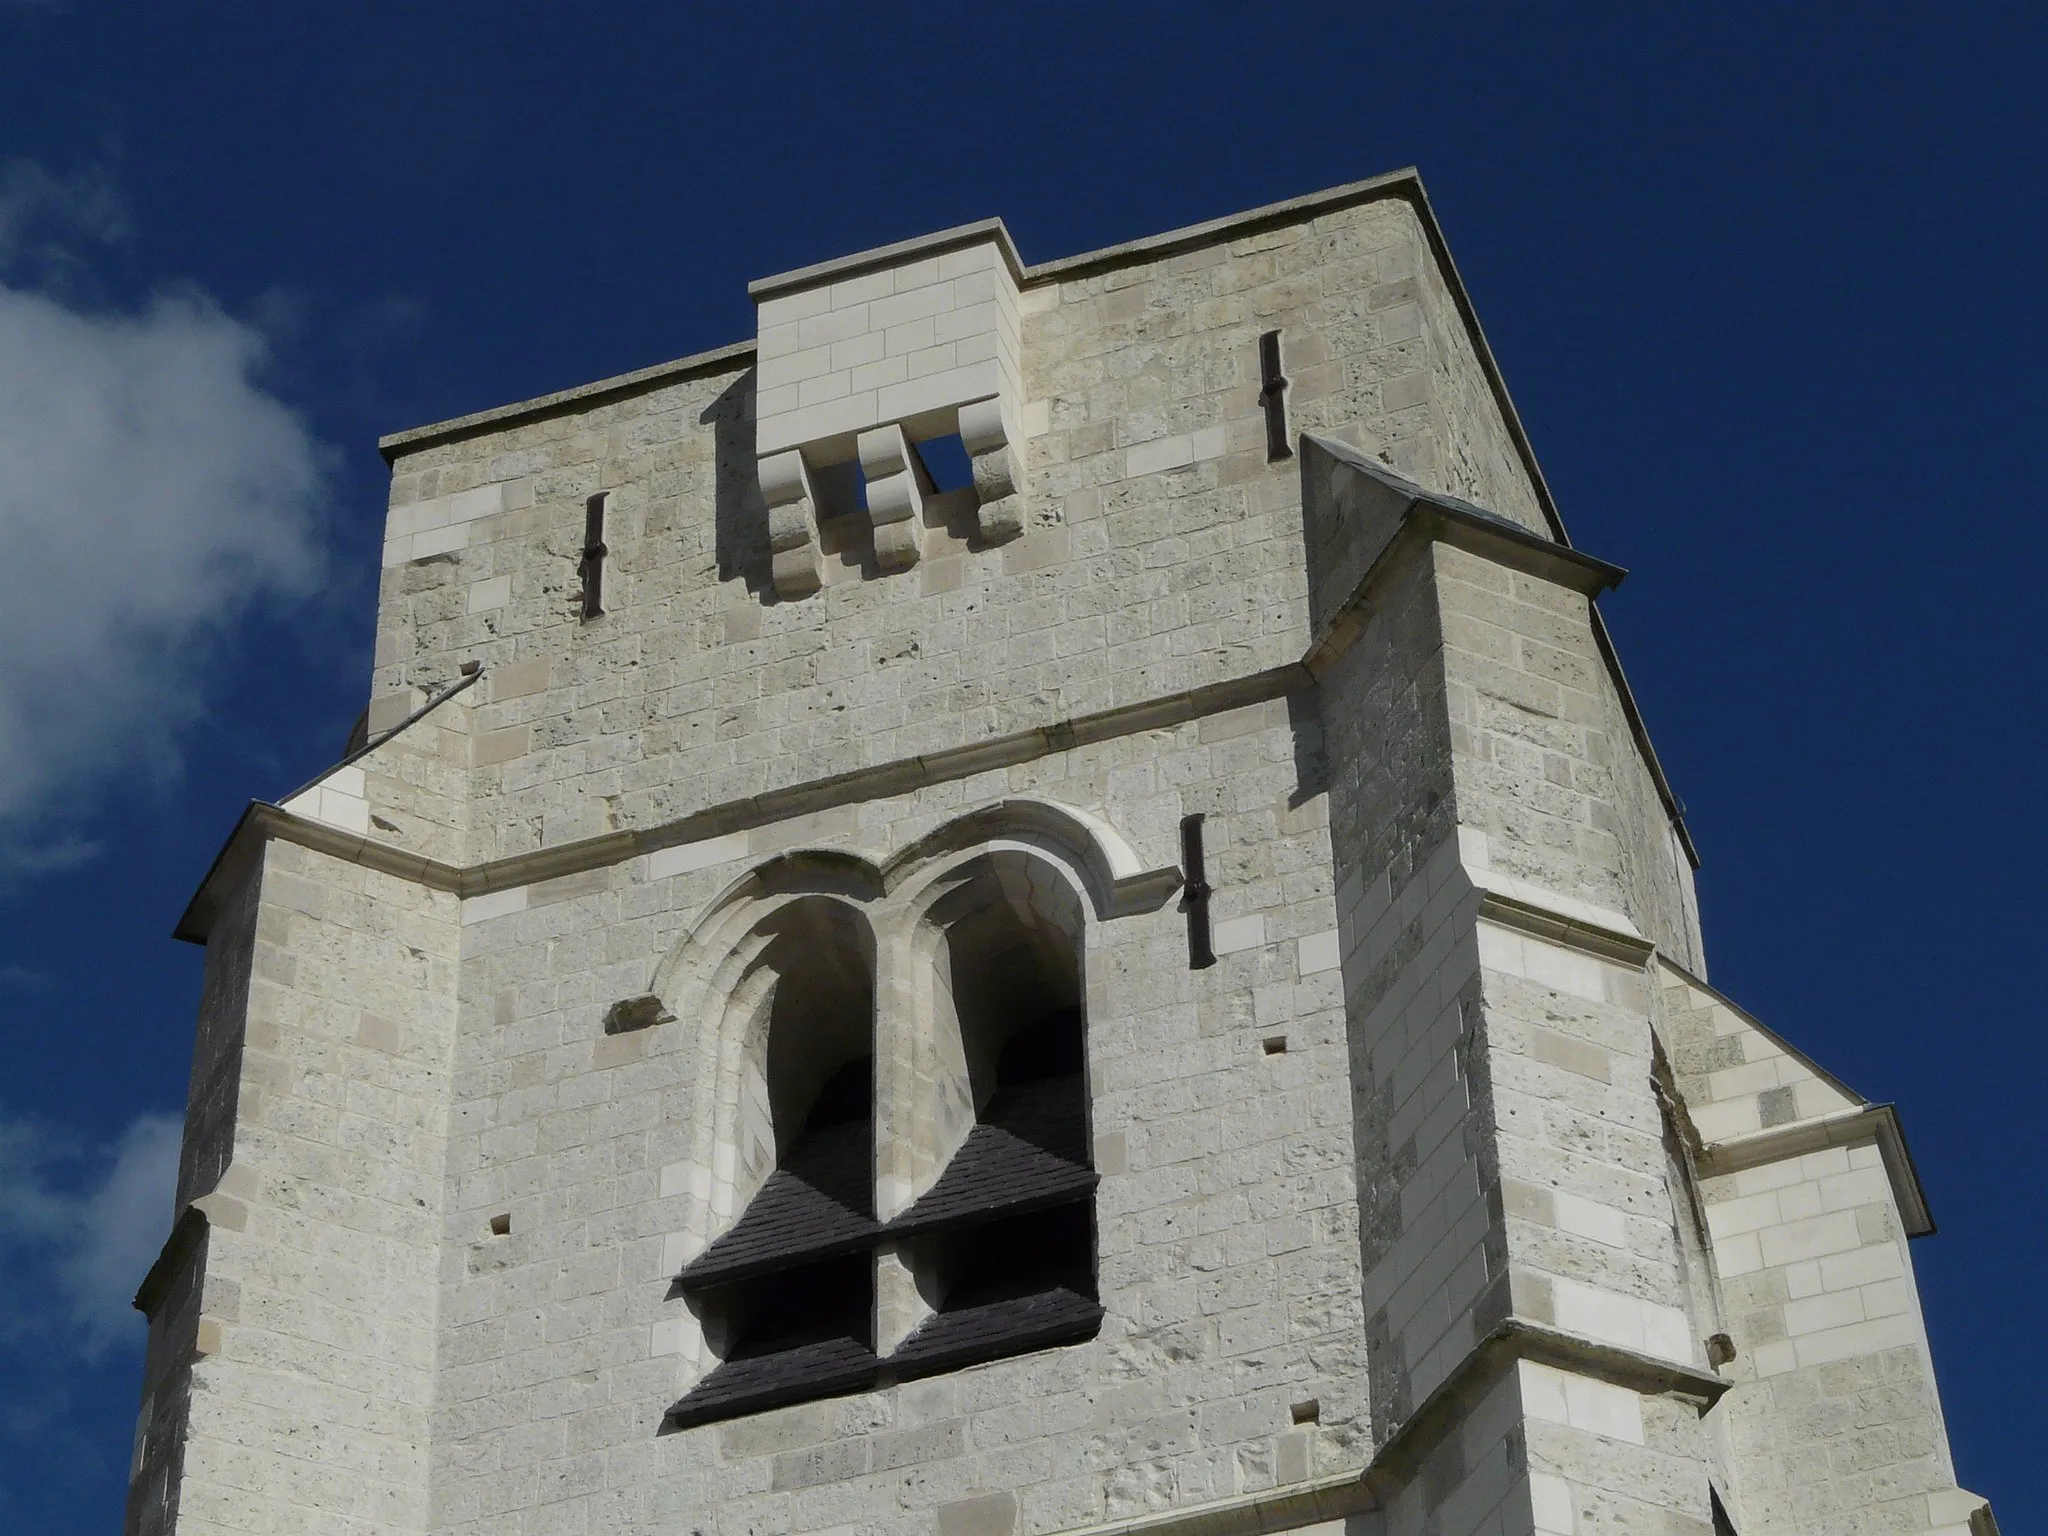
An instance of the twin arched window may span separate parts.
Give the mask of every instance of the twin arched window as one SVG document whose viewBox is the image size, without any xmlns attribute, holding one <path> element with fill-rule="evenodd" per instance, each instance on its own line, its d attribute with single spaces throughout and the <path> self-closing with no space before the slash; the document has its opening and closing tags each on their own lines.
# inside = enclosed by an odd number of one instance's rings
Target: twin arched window
<svg viewBox="0 0 2048 1536">
<path fill-rule="evenodd" d="M 876 914 L 862 889 L 772 893 L 730 952 L 705 1000 L 720 1016 L 718 1129 L 709 1145 L 711 1185 L 725 1197 L 712 1240 L 677 1276 L 676 1287 L 701 1329 L 703 1372 L 666 1418 L 674 1429 L 1092 1337 L 1099 1327 L 1086 1063 L 1083 905 L 1070 880 L 1042 854 L 1015 846 L 980 853 L 924 887 L 914 907 Z"/>
</svg>

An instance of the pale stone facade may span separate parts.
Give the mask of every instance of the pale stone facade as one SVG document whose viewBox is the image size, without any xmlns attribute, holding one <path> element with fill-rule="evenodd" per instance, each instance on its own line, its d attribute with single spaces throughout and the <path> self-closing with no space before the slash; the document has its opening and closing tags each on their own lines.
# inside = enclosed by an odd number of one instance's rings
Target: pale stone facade
<svg viewBox="0 0 2048 1536">
<path fill-rule="evenodd" d="M 1403 173 L 1092 255 L 1027 267 L 998 223 L 974 226 L 757 283 L 759 341 L 396 438 L 367 746 L 312 787 L 244 818 L 180 930 L 209 950 L 176 1233 L 139 1297 L 153 1324 L 128 1528 L 134 1533 L 933 1533 L 1777 1533 L 1992 1532 L 1989 1508 L 1955 1485 L 1905 1240 L 1932 1229 L 1894 1114 L 1838 1085 L 1706 984 L 1688 841 L 1591 600 L 1622 573 L 1569 547 L 1414 176 Z M 1084 1133 L 1051 1226 L 919 1228 L 915 1221 L 996 1125 L 1022 998 L 1085 1022 Z M 861 1196 L 812 1300 L 824 1245 L 753 1290 L 693 1283 L 792 1167 L 840 1064 L 863 1067 Z M 1036 1264 L 1056 1227 L 1090 1271 L 974 1310 L 963 1301 L 990 1252 Z M 1066 1331 L 940 1358 L 919 1343 L 1056 1294 Z M 773 1372 L 810 1305 L 851 1308 L 846 1377 Z M 942 487 L 932 440 L 958 435 L 968 479 Z"/>
</svg>

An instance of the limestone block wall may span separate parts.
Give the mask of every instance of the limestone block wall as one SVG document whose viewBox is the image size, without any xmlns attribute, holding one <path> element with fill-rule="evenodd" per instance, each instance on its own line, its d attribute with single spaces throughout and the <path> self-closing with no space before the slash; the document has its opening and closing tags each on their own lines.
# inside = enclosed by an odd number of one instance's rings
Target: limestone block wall
<svg viewBox="0 0 2048 1536">
<path fill-rule="evenodd" d="M 1683 964 L 1697 964 L 1701 949 L 1689 864 L 1678 847 L 1624 722 L 1612 679 L 1597 651 L 1586 593 L 1458 549 L 1440 546 L 1440 601 L 1443 607 L 1460 821 L 1486 834 L 1493 867 L 1549 891 L 1623 914 L 1641 932 Z"/>
<path fill-rule="evenodd" d="M 1293 427 L 1338 431 L 1420 477 L 1443 476 L 1435 449 L 1455 402 L 1437 392 L 1468 371 L 1470 398 L 1494 401 L 1474 356 L 1430 341 L 1420 318 L 1441 296 L 1412 278 L 1436 259 L 1413 206 L 1391 195 L 1280 220 L 1251 234 L 1157 254 L 1140 249 L 1026 270 L 1019 295 L 1024 400 L 1019 415 L 1033 465 L 1024 536 L 998 547 L 931 526 L 917 568 L 893 574 L 827 557 L 821 591 L 798 601 L 772 602 L 768 528 L 753 455 L 757 378 L 740 354 L 492 426 L 396 443 L 375 691 L 439 687 L 476 659 L 491 678 L 477 696 L 472 862 L 667 819 L 792 783 L 946 750 L 1292 663 L 1307 645 L 1298 469 L 1267 462 L 1258 370 L 1259 334 L 1281 330 Z M 588 498 L 606 494 L 606 615 L 579 622 L 577 565 Z M 1444 489 L 1491 496 L 1498 486 L 1452 477 Z M 1510 442 L 1498 403 L 1483 433 Z M 1505 509 L 1534 520 L 1527 487 Z"/>
<path fill-rule="evenodd" d="M 1980 1501 L 1957 1488 L 1902 1225 L 1878 1148 L 1870 1143 L 1810 1153 L 1707 1181 L 1705 1191 L 1731 1332 L 1744 1346 L 1735 1368 L 1744 1383 L 1732 1433 L 1734 1466 L 1745 1530 L 1848 1533 L 1876 1515 L 1897 1531 L 1962 1531 Z"/>
<path fill-rule="evenodd" d="M 1280 1529 L 1349 1536 L 1710 1531 L 1710 1482 L 1744 1529 L 1949 1531 L 1975 1507 L 1952 1481 L 1903 1239 L 1927 1227 L 1894 1116 L 1853 1096 L 1707 989 L 1686 845 L 1590 601 L 1618 570 L 1566 547 L 1417 187 L 1399 177 L 1040 267 L 1021 266 L 993 224 L 769 280 L 759 341 L 395 438 L 368 749 L 245 825 L 185 924 L 211 946 L 181 1194 L 193 1207 L 158 1272 L 132 1531 L 935 1532 L 940 1536 Z M 675 1276 L 739 1213 L 776 1138 L 771 1089 L 745 1077 L 714 979 L 760 892 L 811 879 L 872 943 L 883 1218 L 927 1186 L 966 1127 L 965 1068 L 915 1038 L 934 984 L 920 901 L 989 849 L 1081 926 L 1100 1332 L 1087 1341 L 667 1433 L 663 1416 L 727 1347 Z M 885 1244 L 874 1313 L 884 1355 L 933 1305 Z M 950 425 L 975 459 L 973 489 L 935 494 L 914 447 Z M 1289 458 L 1271 458 L 1259 338 L 1279 332 Z M 1204 816 L 1208 899 L 1174 906 L 1183 817 Z M 585 600 L 591 542 L 604 545 L 601 613 Z M 1206 920 L 1217 963 L 1192 964 L 1189 925 Z M 859 465 L 869 517 L 833 503 Z"/>
<path fill-rule="evenodd" d="M 426 1531 L 427 1407 L 432 1398 L 448 1055 L 454 1039 L 457 923 L 455 899 L 288 843 L 270 842 L 249 882 L 255 917 L 232 1161 L 198 1205 L 209 1227 L 176 1528 L 180 1533 L 275 1532 L 338 1519 L 365 1533 Z"/>
<path fill-rule="evenodd" d="M 1516 1312 L 1577 1335 L 1666 1360 L 1703 1366 L 1711 1319 L 1692 1316 L 1677 1225 L 1692 1218 L 1685 1191 L 1669 1186 L 1665 1129 L 1653 1093 L 1650 991 L 1639 953 L 1633 958 L 1606 958 L 1482 917 L 1478 939 L 1483 963 L 1489 1087 L 1494 1114 Z"/>
<path fill-rule="evenodd" d="M 208 946 L 199 1008 L 176 1200 L 180 1208 L 215 1189 L 233 1158 L 237 1112 L 242 1094 L 245 1029 L 257 955 L 258 883 L 245 881 L 218 917 Z"/>
<path fill-rule="evenodd" d="M 1671 1395 L 1647 1394 L 1589 1375 L 1525 1361 L 1517 1367 L 1526 1423 L 1528 1477 L 1534 1530 L 1559 1536 L 1613 1536 L 1646 1531 L 1713 1532 L 1710 1495 L 1701 1452 L 1702 1436 L 1698 1404 Z"/>
<path fill-rule="evenodd" d="M 851 457 L 859 434 L 882 424 L 904 424 L 914 441 L 936 429 L 957 430 L 959 406 L 988 398 L 1002 401 L 1007 415 L 1022 403 L 1017 284 L 1020 262 L 999 221 L 989 221 L 859 258 L 760 280 L 749 286 L 758 306 L 757 443 L 761 455 L 806 447 L 820 466 Z"/>
<path fill-rule="evenodd" d="M 1691 1121 L 1705 1143 L 1724 1143 L 1801 1122 L 1816 1121 L 1858 1110 L 1867 1102 L 1680 966 L 1667 960 L 1659 971 L 1663 1032 Z"/>
<path fill-rule="evenodd" d="M 460 865 L 467 850 L 469 776 L 473 765 L 472 706 L 465 677 L 434 695 L 410 688 L 375 699 L 368 714 L 369 746 L 281 803 L 283 809 L 341 832 L 409 851 L 441 863 Z M 519 675 L 515 668 L 510 679 L 491 679 L 497 693 L 517 689 Z"/>
<path fill-rule="evenodd" d="M 1462 1050 L 1477 972 L 1471 934 L 1452 923 L 1427 872 L 1428 855 L 1450 837 L 1448 730 L 1440 678 L 1431 677 L 1435 607 L 1424 564 L 1412 566 L 1389 590 L 1363 634 L 1322 681 L 1332 774 L 1332 827 L 1356 1142 L 1364 1290 L 1373 1419 L 1382 1438 L 1438 1386 L 1477 1333 L 1468 1316 L 1487 1275 L 1481 1247 L 1490 1228 L 1465 1131 L 1468 1093 Z"/>
<path fill-rule="evenodd" d="M 1366 984 L 1354 1001 L 1369 1371 L 1376 1439 L 1418 1423 L 1506 1330 L 1532 1324 L 1574 1341 L 1558 1366 L 1521 1358 L 1493 1390 L 1518 1427 L 1498 1457 L 1482 1453 L 1487 1412 L 1475 1409 L 1440 1439 L 1420 1482 L 1387 1504 L 1388 1529 L 1586 1531 L 1707 1528 L 1708 1490 L 1720 1467 L 1704 1409 L 1714 1396 L 1673 1225 L 1679 1217 L 1651 1092 L 1651 1053 L 1642 958 L 1613 962 L 1485 916 L 1489 885 L 1484 836 L 1459 828 L 1399 890 L 1388 883 L 1346 914 L 1360 930 L 1346 963 Z M 1687 1369 L 1659 1381 L 1659 1358 Z M 1392 1153 L 1374 1168 L 1368 1146 Z"/>
<path fill-rule="evenodd" d="M 825 1530 L 885 1516 L 916 1528 L 1050 1531 L 1301 1483 L 1365 1461 L 1353 1165 L 1327 854 L 1318 795 L 1300 793 L 1320 757 L 1313 721 L 1282 700 L 1049 756 L 1035 762 L 465 903 L 464 1017 L 449 1154 L 449 1257 L 442 1284 L 442 1395 L 436 1411 L 436 1529 L 478 1531 L 517 1512 L 555 1528 L 652 1529 L 671 1511 L 720 1511 L 721 1529 Z M 898 1387 L 660 1436 L 658 1422 L 689 1380 L 683 1309 L 668 1288 L 708 1172 L 697 1136 L 707 1021 L 678 1002 L 676 1022 L 621 1036 L 603 1033 L 606 1004 L 645 991 L 699 914 L 745 870 L 793 848 L 843 849 L 883 864 L 974 807 L 1021 795 L 1050 797 L 1102 819 L 1130 839 L 1142 865 L 1171 863 L 1179 815 L 1199 807 L 1209 816 L 1220 965 L 1191 972 L 1183 917 L 1170 907 L 1089 923 L 1086 963 L 1101 1295 L 1110 1313 L 1095 1341 Z M 1295 1424 L 1292 1405 L 1313 1399 L 1319 1422 Z"/>
<path fill-rule="evenodd" d="M 1316 539 L 1322 557 L 1369 576 L 1358 607 L 1325 611 L 1346 646 L 1321 677 L 1333 768 L 1332 823 L 1358 1142 L 1361 1239 L 1374 1436 L 1385 1454 L 1424 1425 L 1443 1435 L 1422 1485 L 1440 1496 L 1460 1476 L 1473 1504 L 1440 1503 L 1434 1529 L 1633 1530 L 1706 1519 L 1713 1452 L 1700 1412 L 1715 1395 L 1676 1226 L 1680 1212 L 1652 1079 L 1654 991 L 1644 969 L 1654 949 L 1623 913 L 1587 901 L 1587 892 L 1625 900 L 1611 838 L 1582 835 L 1598 818 L 1570 797 L 1571 771 L 1511 772 L 1520 745 L 1565 713 L 1554 694 L 1514 740 L 1494 746 L 1492 701 L 1515 682 L 1520 607 L 1554 619 L 1544 633 L 1563 639 L 1569 590 L 1451 544 L 1416 538 L 1361 505 L 1363 549 L 1333 529 Z M 1520 1358 L 1493 1390 L 1525 1430 L 1499 1463 L 1476 1455 L 1483 1411 L 1443 1434 L 1446 1394 L 1469 1396 L 1472 1373 L 1511 1339 L 1555 1336 L 1574 1340 L 1557 1366 Z M 1313 461 L 1311 524 L 1343 516 L 1344 481 Z M 1572 726 L 1545 739 L 1585 760 L 1586 739 Z M 1475 646 L 1505 678 L 1473 665 Z"/>
<path fill-rule="evenodd" d="M 1739 1352 L 1729 1371 L 1738 1384 L 1726 1407 L 1731 1479 L 1743 1530 L 1849 1532 L 1878 1519 L 1885 1530 L 1963 1532 L 1984 1501 L 1956 1483 L 1907 1241 L 1932 1229 L 1889 1107 L 1874 1106 L 1825 1074 L 1696 978 L 1669 964 L 1661 972 L 1663 1026 L 1704 1150 L 1702 1191 L 1728 1328 Z"/>
<path fill-rule="evenodd" d="M 191 1202 L 212 1196 L 233 1162 L 237 1113 L 242 1097 L 244 1035 L 256 958 L 259 881 L 245 880 L 218 914 L 208 946 L 196 1032 L 176 1198 L 180 1218 L 164 1252 L 138 1291 L 138 1304 L 149 1320 L 149 1337 L 124 1526 L 127 1536 L 156 1536 L 175 1527 L 182 1484 L 194 1362 L 200 1356 L 207 1283 L 208 1234 L 205 1214 L 190 1212 Z M 235 1292 L 231 1281 L 213 1286 L 215 1310 L 232 1309 Z"/>
<path fill-rule="evenodd" d="M 177 1528 L 190 1415 L 193 1367 L 202 1356 L 202 1324 L 207 1255 L 207 1232 L 203 1220 L 187 1220 L 142 1290 L 149 1322 L 141 1405 L 138 1414 L 123 1528 L 125 1536 L 163 1536 Z"/>
<path fill-rule="evenodd" d="M 1403 471 L 1432 488 L 1440 488 L 1540 532 L 1552 533 L 1516 431 L 1491 398 L 1473 339 L 1482 334 L 1477 320 L 1445 280 L 1452 267 L 1448 252 L 1438 246 L 1432 260 L 1418 261 L 1410 278 L 1417 296 L 1416 311 L 1427 343 L 1433 411 L 1425 443 L 1419 443 Z"/>
<path fill-rule="evenodd" d="M 1540 1524 L 1530 1470 L 1528 1412 L 1519 1372 L 1512 1368 L 1496 1376 L 1430 1448 L 1426 1459 L 1370 1519 L 1351 1522 L 1343 1530 L 1349 1536 L 1446 1536 L 1450 1533 L 1485 1533 L 1489 1536 L 1521 1536 L 1553 1528 Z"/>
</svg>

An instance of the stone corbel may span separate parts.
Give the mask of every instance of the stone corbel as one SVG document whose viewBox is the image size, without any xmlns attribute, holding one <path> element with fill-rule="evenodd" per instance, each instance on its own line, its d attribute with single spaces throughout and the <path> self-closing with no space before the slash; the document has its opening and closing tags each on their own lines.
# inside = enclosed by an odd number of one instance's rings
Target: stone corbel
<svg viewBox="0 0 2048 1536">
<path fill-rule="evenodd" d="M 922 464 L 910 446 L 901 425 L 893 423 L 858 434 L 857 449 L 865 483 L 869 519 L 872 526 L 877 563 L 883 571 L 903 570 L 918 562 L 922 549 L 924 498 L 932 489 L 925 481 Z"/>
<path fill-rule="evenodd" d="M 987 543 L 1000 544 L 1016 537 L 1023 532 L 1023 445 L 1009 429 L 1000 398 L 991 398 L 961 406 L 959 413 L 959 433 L 963 446 L 970 457 L 974 487 L 978 502 L 977 519 L 980 536 Z"/>
<path fill-rule="evenodd" d="M 784 599 L 800 598 L 817 590 L 822 582 L 816 533 L 818 502 L 809 471 L 800 450 L 792 449 L 762 457 L 758 462 L 760 482 L 768 514 L 773 583 L 778 596 Z"/>
</svg>

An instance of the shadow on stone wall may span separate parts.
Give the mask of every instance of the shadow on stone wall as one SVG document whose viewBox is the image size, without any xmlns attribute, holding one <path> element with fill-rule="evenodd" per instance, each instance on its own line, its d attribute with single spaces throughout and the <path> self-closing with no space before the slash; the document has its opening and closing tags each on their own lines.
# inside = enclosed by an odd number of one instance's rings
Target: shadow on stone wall
<svg viewBox="0 0 2048 1536">
<path fill-rule="evenodd" d="M 766 507 L 760 489 L 755 448 L 755 412 L 756 370 L 750 368 L 733 382 L 700 414 L 699 424 L 712 428 L 714 440 L 715 556 L 719 581 L 742 580 L 750 593 L 764 602 L 777 601 L 771 581 Z"/>
</svg>

